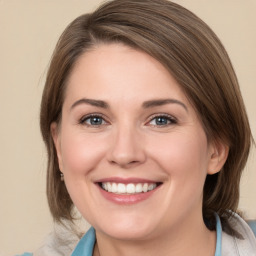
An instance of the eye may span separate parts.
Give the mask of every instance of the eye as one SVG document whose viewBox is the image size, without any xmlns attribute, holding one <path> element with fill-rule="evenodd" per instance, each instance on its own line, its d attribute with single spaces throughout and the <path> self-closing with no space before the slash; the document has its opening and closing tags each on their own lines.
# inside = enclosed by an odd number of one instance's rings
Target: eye
<svg viewBox="0 0 256 256">
<path fill-rule="evenodd" d="M 176 119 L 169 115 L 159 115 L 155 116 L 147 123 L 153 126 L 166 126 L 170 125 L 175 124 L 177 123 Z"/>
<path fill-rule="evenodd" d="M 85 124 L 87 126 L 91 126 L 95 127 L 105 125 L 107 123 L 101 115 L 88 115 L 86 116 L 81 119 L 79 123 L 81 124 Z"/>
</svg>

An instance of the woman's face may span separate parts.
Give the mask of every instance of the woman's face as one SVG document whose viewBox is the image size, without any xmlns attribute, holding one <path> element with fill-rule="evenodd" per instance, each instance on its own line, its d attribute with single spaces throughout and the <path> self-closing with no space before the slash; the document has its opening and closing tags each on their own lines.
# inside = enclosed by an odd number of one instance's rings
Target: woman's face
<svg viewBox="0 0 256 256">
<path fill-rule="evenodd" d="M 108 236 L 123 239 L 136 239 L 156 236 L 169 231 L 182 224 L 190 225 L 191 221 L 197 221 L 202 219 L 202 200 L 204 183 L 207 173 L 217 172 L 219 168 L 216 162 L 216 148 L 207 142 L 207 138 L 200 122 L 193 108 L 175 80 L 157 60 L 144 53 L 120 44 L 98 45 L 80 57 L 71 74 L 67 87 L 62 113 L 62 118 L 59 130 L 53 123 L 52 131 L 58 155 L 60 169 L 64 174 L 66 186 L 74 203 L 85 219 L 95 227 L 97 232 L 101 232 Z"/>
</svg>

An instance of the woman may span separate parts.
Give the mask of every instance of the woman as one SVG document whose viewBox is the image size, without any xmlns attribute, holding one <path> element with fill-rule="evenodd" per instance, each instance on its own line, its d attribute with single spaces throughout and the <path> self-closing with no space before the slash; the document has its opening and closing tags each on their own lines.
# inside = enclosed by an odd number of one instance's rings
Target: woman
<svg viewBox="0 0 256 256">
<path fill-rule="evenodd" d="M 252 138 L 246 113 L 236 77 L 227 54 L 219 40 L 206 24 L 189 11 L 178 5 L 164 0 L 116 0 L 108 2 L 92 13 L 79 17 L 69 25 L 62 35 L 56 47 L 48 73 L 41 105 L 41 130 L 48 152 L 47 193 L 51 212 L 55 222 L 64 223 L 74 221 L 74 205 L 92 227 L 77 244 L 69 236 L 63 245 L 49 244 L 37 254 L 48 255 L 51 248 L 52 255 L 141 255 L 219 255 L 256 255 L 256 241 L 248 225 L 236 214 L 239 197 L 239 181 L 248 156 Z"/>
</svg>

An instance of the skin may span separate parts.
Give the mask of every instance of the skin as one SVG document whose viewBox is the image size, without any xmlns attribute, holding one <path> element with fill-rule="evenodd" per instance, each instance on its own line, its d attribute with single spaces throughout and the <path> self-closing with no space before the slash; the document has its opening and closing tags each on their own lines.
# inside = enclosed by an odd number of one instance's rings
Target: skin
<svg viewBox="0 0 256 256">
<path fill-rule="evenodd" d="M 174 78 L 157 60 L 142 52 L 120 44 L 110 44 L 97 46 L 83 54 L 75 65 L 68 82 L 62 112 L 61 124 L 52 123 L 52 135 L 56 146 L 60 169 L 64 174 L 66 186 L 74 203 L 83 216 L 96 230 L 97 243 L 93 255 L 171 255 L 179 256 L 184 255 L 215 255 L 216 232 L 209 231 L 204 224 L 202 214 L 202 196 L 206 175 L 218 172 L 226 160 L 228 149 L 221 143 L 209 143 L 198 116 Z M 147 200 L 127 205 L 120 205 L 105 199 L 100 192 L 100 188 L 95 182 L 109 177 L 130 178 L 141 178 L 161 182 L 161 186 Z M 171 99 L 175 101 L 157 106 L 143 107 L 144 102 L 160 99 Z M 80 99 L 101 100 L 108 104 L 108 109 L 86 103 Z M 92 118 L 87 116 L 91 114 L 98 115 L 97 125 L 92 125 Z M 161 117 L 162 122 L 157 122 L 156 115 Z"/>
</svg>

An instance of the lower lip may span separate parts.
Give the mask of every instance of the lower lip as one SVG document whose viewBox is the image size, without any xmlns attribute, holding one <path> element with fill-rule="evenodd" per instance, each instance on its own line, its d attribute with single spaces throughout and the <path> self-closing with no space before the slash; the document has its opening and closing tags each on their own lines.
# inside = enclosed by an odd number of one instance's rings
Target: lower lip
<svg viewBox="0 0 256 256">
<path fill-rule="evenodd" d="M 117 204 L 135 204 L 145 200 L 152 196 L 158 189 L 160 186 L 157 187 L 153 190 L 147 192 L 135 194 L 117 194 L 108 192 L 103 189 L 99 186 L 99 189 L 104 198 L 108 200 Z"/>
</svg>

